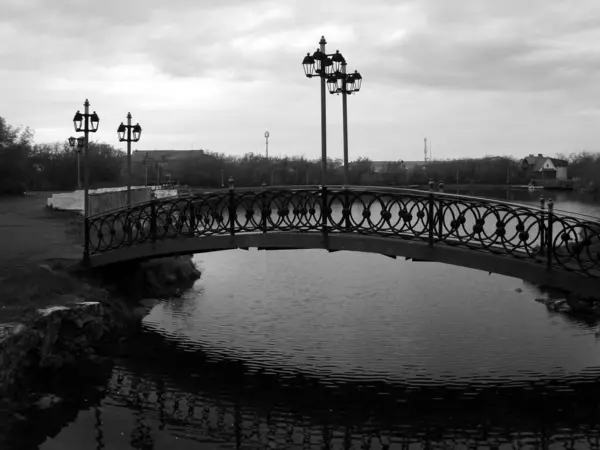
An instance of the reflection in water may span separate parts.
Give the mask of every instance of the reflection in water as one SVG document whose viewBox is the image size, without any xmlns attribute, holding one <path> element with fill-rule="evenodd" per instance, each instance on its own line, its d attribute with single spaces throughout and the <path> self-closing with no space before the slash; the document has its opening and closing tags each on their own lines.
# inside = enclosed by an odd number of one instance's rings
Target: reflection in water
<svg viewBox="0 0 600 450">
<path fill-rule="evenodd" d="M 478 448 L 482 449 L 537 448 L 599 448 L 600 431 L 597 424 L 598 373 L 572 380 L 549 379 L 521 387 L 488 388 L 475 384 L 460 392 L 441 386 L 411 390 L 409 386 L 352 383 L 348 386 L 327 386 L 320 380 L 304 378 L 289 383 L 275 375 L 251 374 L 241 365 L 223 361 L 209 361 L 202 355 L 166 347 L 143 363 L 139 360 L 133 365 L 125 363 L 114 370 L 108 385 L 107 396 L 98 409 L 105 418 L 118 415 L 118 423 L 95 421 L 97 448 L 126 449 L 195 448 L 280 448 L 374 449 L 379 448 Z M 74 424 L 55 440 L 41 448 L 65 448 L 65 437 L 78 426 Z M 165 362 L 181 361 L 188 368 L 196 358 L 200 358 L 192 378 L 189 373 Z M 154 336 L 140 345 L 157 344 Z"/>
<path fill-rule="evenodd" d="M 102 422 L 102 415 L 100 407 L 96 406 L 94 409 L 94 413 L 95 419 L 94 427 L 96 431 L 96 449 L 100 450 L 105 448 L 104 437 Z"/>
<path fill-rule="evenodd" d="M 231 251 L 197 256 L 204 269 L 202 278 L 184 297 L 159 304 L 145 321 L 146 331 L 129 349 L 130 358 L 118 360 L 102 395 L 84 406 L 75 420 L 41 445 L 43 450 L 108 449 L 216 449 L 513 449 L 564 448 L 599 449 L 600 354 L 594 335 L 594 324 L 550 313 L 532 300 L 540 292 L 519 280 L 441 264 L 394 261 L 381 256 L 342 252 L 331 254 L 317 250 L 281 252 Z M 600 210 L 595 210 L 571 195 L 543 192 L 556 199 L 557 207 L 600 216 Z M 516 191 L 506 200 L 538 204 L 540 192 Z M 64 413 L 61 405 L 53 416 Z"/>
</svg>

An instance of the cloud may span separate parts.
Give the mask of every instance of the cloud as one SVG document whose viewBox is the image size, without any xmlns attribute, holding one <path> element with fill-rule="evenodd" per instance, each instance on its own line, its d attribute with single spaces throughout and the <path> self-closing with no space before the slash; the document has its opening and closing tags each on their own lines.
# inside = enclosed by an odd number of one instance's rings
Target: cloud
<svg viewBox="0 0 600 450">
<path fill-rule="evenodd" d="M 339 49 L 347 59 L 349 70 L 359 69 L 364 79 L 362 92 L 349 99 L 351 149 L 380 159 L 408 152 L 403 159 L 420 157 L 423 135 L 434 134 L 439 154 L 476 154 L 484 141 L 491 151 L 515 153 L 538 145 L 561 152 L 569 145 L 592 148 L 596 140 L 590 124 L 597 120 L 600 62 L 600 3 L 594 0 L 580 0 L 576 6 L 560 0 L 453 0 L 331 0 L 326 2 L 311 0 L 203 0 L 195 3 L 188 0 L 146 0 L 87 2 L 76 0 L 3 0 L 0 5 L 0 98 L 6 99 L 0 112 L 12 123 L 21 123 L 38 129 L 37 140 L 54 140 L 69 132 L 72 114 L 88 96 L 104 122 L 98 138 L 114 139 L 111 122 L 119 123 L 129 109 L 145 128 L 144 141 L 151 147 L 188 145 L 192 135 L 216 150 L 240 149 L 262 136 L 267 126 L 284 152 L 319 155 L 319 83 L 304 78 L 301 63 L 306 52 L 314 52 L 322 34 L 327 38 L 329 53 Z M 328 121 L 332 152 L 341 144 L 341 98 L 328 96 Z"/>
<path fill-rule="evenodd" d="M 563 2 L 531 2 L 539 8 L 532 8 L 530 3 L 477 1 L 451 2 L 443 3 L 429 1 L 424 14 L 427 19 L 422 27 L 395 40 L 380 43 L 370 60 L 373 64 L 384 59 L 390 63 L 375 75 L 379 81 L 389 83 L 408 83 L 430 87 L 470 90 L 495 90 L 518 91 L 559 90 L 583 83 L 590 83 L 597 77 L 600 66 L 600 48 L 592 44 L 600 38 L 600 7 L 575 8 Z"/>
</svg>

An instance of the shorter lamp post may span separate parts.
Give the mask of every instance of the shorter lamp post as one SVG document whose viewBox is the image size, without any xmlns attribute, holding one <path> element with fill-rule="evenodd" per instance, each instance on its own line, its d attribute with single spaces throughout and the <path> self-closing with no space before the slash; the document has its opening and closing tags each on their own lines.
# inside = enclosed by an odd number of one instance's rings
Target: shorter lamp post
<svg viewBox="0 0 600 450">
<path fill-rule="evenodd" d="M 340 52 L 336 51 L 332 58 L 335 73 L 327 78 L 327 85 L 328 89 L 331 94 L 342 94 L 343 106 L 343 125 L 344 165 L 344 186 L 348 185 L 349 168 L 348 153 L 348 135 L 347 112 L 347 96 L 360 90 L 362 83 L 362 76 L 356 71 L 350 74 L 346 74 L 346 61 Z"/>
<path fill-rule="evenodd" d="M 77 189 L 81 191 L 81 171 L 80 156 L 81 152 L 84 147 L 84 143 L 85 139 L 82 137 L 77 138 L 73 137 L 69 137 L 68 141 L 71 148 L 76 154 L 77 158 Z"/>
<path fill-rule="evenodd" d="M 131 143 L 139 141 L 141 135 L 142 129 L 138 122 L 134 127 L 131 123 L 132 117 L 130 111 L 127 115 L 127 125 L 124 125 L 122 121 L 118 128 L 118 137 L 120 142 L 127 142 L 127 206 L 131 206 Z"/>
<path fill-rule="evenodd" d="M 99 124 L 99 117 L 95 111 L 90 114 L 89 112 L 90 102 L 86 99 L 84 103 L 84 111 L 83 115 L 78 109 L 73 119 L 75 131 L 84 133 L 84 214 L 86 220 L 89 216 L 89 133 L 97 131 Z M 87 246 L 83 256 L 87 259 Z"/>
</svg>

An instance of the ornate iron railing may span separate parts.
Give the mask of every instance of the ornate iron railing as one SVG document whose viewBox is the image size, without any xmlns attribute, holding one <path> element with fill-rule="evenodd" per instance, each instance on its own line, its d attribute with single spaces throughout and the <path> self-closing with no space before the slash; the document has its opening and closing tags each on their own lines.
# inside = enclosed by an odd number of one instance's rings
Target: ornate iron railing
<svg viewBox="0 0 600 450">
<path fill-rule="evenodd" d="M 157 200 L 93 216 L 86 220 L 85 235 L 85 257 L 158 240 L 189 237 L 204 237 L 229 234 L 284 232 L 322 233 L 326 235 L 348 233 L 425 242 L 431 246 L 443 244 L 527 260 L 594 278 L 600 278 L 600 221 L 589 217 L 554 212 L 551 200 L 546 207 L 543 200 L 539 208 L 520 204 L 482 198 L 406 189 L 355 187 L 304 187 L 231 189 Z"/>
</svg>

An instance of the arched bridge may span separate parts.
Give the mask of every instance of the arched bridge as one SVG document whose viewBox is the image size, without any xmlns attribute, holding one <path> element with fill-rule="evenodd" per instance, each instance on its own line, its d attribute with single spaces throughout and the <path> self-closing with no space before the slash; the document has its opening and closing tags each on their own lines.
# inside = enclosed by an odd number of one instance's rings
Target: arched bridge
<svg viewBox="0 0 600 450">
<path fill-rule="evenodd" d="M 229 189 L 157 200 L 93 216 L 86 220 L 84 260 L 93 267 L 169 255 L 199 253 L 239 248 L 278 249 L 298 249 L 321 248 L 330 251 L 345 250 L 378 253 L 392 257 L 402 256 L 408 259 L 442 262 L 525 279 L 534 283 L 570 290 L 583 295 L 600 296 L 600 221 L 594 218 L 556 211 L 551 203 L 545 208 L 481 198 L 407 189 L 351 187 L 304 187 Z"/>
</svg>

